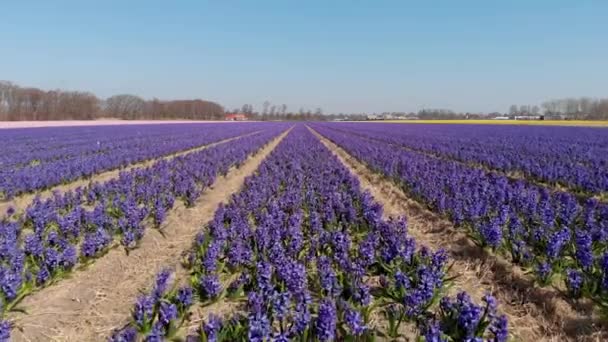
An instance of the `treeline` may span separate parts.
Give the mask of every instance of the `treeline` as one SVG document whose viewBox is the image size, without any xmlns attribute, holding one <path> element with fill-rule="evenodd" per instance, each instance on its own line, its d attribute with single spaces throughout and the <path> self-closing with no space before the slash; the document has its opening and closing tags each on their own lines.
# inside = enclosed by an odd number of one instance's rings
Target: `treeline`
<svg viewBox="0 0 608 342">
<path fill-rule="evenodd" d="M 157 99 L 146 101 L 134 95 L 117 95 L 111 97 L 104 101 L 103 105 L 102 112 L 109 117 L 126 119 L 130 120 L 145 119 L 179 119 L 202 120 L 224 120 L 224 111 L 223 107 L 216 103 L 199 99 L 185 100 L 161 101 Z"/>
<path fill-rule="evenodd" d="M 551 114 L 562 114 L 577 119 L 608 120 L 608 98 L 598 99 L 594 99 L 586 97 L 580 98 L 567 98 L 548 101 L 543 103 L 542 106 L 546 113 Z"/>
<path fill-rule="evenodd" d="M 322 111 L 319 107 L 314 113 L 310 110 L 306 111 L 302 109 L 297 113 L 289 112 L 286 104 L 278 105 L 273 105 L 268 101 L 264 101 L 261 112 L 255 111 L 253 105 L 249 104 L 244 104 L 240 109 L 236 108 L 228 113 L 237 114 L 245 114 L 250 120 L 265 121 L 316 121 L 325 120 L 328 118 L 323 115 Z"/>
<path fill-rule="evenodd" d="M 270 114 L 265 115 L 257 112 L 253 112 L 252 114 L 247 116 L 250 120 L 265 121 L 322 121 L 345 120 L 365 120 L 366 116 L 359 114 L 319 114 L 311 113 L 307 112 L 301 113 L 286 112 L 285 114 L 280 113 Z"/>
<path fill-rule="evenodd" d="M 324 114 L 322 108 L 317 108 L 313 111 L 309 109 L 300 108 L 297 112 L 289 111 L 286 104 L 277 105 L 265 100 L 260 111 L 255 111 L 253 105 L 249 104 L 245 104 L 240 108 L 236 108 L 231 111 L 228 111 L 229 114 L 246 114 L 250 120 L 265 121 L 320 121 L 343 120 L 361 120 L 365 119 L 365 115 L 359 114 Z"/>
<path fill-rule="evenodd" d="M 587 97 L 579 98 L 566 98 L 547 101 L 542 103 L 540 107 L 535 105 L 534 106 L 524 105 L 520 106 L 512 105 L 509 110 L 509 115 L 538 115 L 542 114 L 548 116 L 559 116 L 566 119 L 583 120 L 608 120 L 608 98 L 599 99 L 595 99 Z"/>
<path fill-rule="evenodd" d="M 115 118 L 131 120 L 140 119 L 181 119 L 204 120 L 224 120 L 224 110 L 219 104 L 198 99 L 190 100 L 184 100 L 162 101 L 157 99 L 146 100 L 134 95 L 116 95 L 104 100 L 89 92 L 54 90 L 47 91 L 36 88 L 25 88 L 6 81 L 0 81 L 0 121 L 51 120 L 86 120 L 100 118 Z"/>
<path fill-rule="evenodd" d="M 444 120 L 451 120 L 474 119 L 480 119 L 484 117 L 483 115 L 474 113 L 458 113 L 448 109 L 424 109 L 419 111 L 416 115 L 418 119 L 425 120 L 437 120 L 435 119 Z M 409 115 L 410 117 L 413 115 Z"/>
</svg>

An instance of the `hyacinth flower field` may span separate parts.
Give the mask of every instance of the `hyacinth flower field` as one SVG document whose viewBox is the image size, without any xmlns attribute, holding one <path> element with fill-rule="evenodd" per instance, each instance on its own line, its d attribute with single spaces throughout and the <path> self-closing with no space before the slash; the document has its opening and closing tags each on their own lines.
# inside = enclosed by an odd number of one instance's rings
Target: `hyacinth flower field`
<svg viewBox="0 0 608 342">
<path fill-rule="evenodd" d="M 472 166 L 482 166 L 495 172 L 544 184 L 566 188 L 585 197 L 602 196 L 608 192 L 608 174 L 605 170 L 608 166 L 608 141 L 605 130 L 581 127 L 538 127 L 506 126 L 498 129 L 494 126 L 474 125 L 426 125 L 423 130 L 418 126 L 383 124 L 366 125 L 345 123 L 336 129 L 358 135 L 363 138 L 373 139 L 408 149 L 415 152 L 427 154 L 450 160 L 459 161 Z"/>
<path fill-rule="evenodd" d="M 599 341 L 608 339 L 608 131 L 604 128 L 483 125 L 413 125 L 369 123 L 260 123 L 253 122 L 35 128 L 0 130 L 5 151 L 0 158 L 1 215 L 0 220 L 0 341 Z"/>
<path fill-rule="evenodd" d="M 98 128 L 73 127 L 0 130 L 0 139 L 11 143 L 3 147 L 3 152 L 0 158 L 0 198 L 9 198 L 25 192 L 31 192 L 92 175 L 103 171 L 121 167 L 134 163 L 241 135 L 259 130 L 255 124 L 234 126 L 232 130 L 223 130 L 212 124 L 194 125 L 102 126 Z"/>
<path fill-rule="evenodd" d="M 607 310 L 608 298 L 608 203 L 590 197 L 578 199 L 574 194 L 559 190 L 552 190 L 525 179 L 512 180 L 498 172 L 488 171 L 447 159 L 407 150 L 403 150 L 396 156 L 386 147 L 386 143 L 375 139 L 367 139 L 346 129 L 340 130 L 327 126 L 319 126 L 317 130 L 383 175 L 394 180 L 410 195 L 438 214 L 448 218 L 464 230 L 481 246 L 505 255 L 514 263 L 530 268 L 540 284 L 547 285 L 561 281 L 573 297 L 588 297 Z M 592 172 L 604 177 L 608 176 L 606 167 L 599 167 Z M 600 140 L 592 145 L 602 146 Z M 608 135 L 603 139 L 608 142 Z M 545 147 L 536 145 L 540 149 Z"/>
</svg>

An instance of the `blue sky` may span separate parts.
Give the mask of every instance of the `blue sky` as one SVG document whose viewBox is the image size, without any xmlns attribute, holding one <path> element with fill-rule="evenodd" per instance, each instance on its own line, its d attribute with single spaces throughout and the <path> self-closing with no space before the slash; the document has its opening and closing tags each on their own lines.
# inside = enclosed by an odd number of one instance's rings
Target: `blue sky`
<svg viewBox="0 0 608 342">
<path fill-rule="evenodd" d="M 148 98 L 203 98 L 216 101 L 231 109 L 250 102 L 259 110 L 265 99 L 277 104 L 286 103 L 291 110 L 321 107 L 326 112 L 356 112 L 409 111 L 424 108 L 450 108 L 460 111 L 507 111 L 510 104 L 536 104 L 546 99 L 570 96 L 608 96 L 608 1 L 515 0 L 493 1 L 340 1 L 336 0 L 230 1 L 25 1 L 4 1 L 0 6 L 0 78 L 29 86 L 91 91 L 104 98 L 117 93 L 132 93 Z"/>
</svg>

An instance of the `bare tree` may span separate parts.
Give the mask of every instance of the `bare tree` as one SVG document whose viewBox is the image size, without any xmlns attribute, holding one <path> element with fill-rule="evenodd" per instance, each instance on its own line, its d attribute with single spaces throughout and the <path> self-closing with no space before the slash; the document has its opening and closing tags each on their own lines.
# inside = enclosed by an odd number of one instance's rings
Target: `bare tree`
<svg viewBox="0 0 608 342">
<path fill-rule="evenodd" d="M 565 112 L 570 115 L 575 116 L 576 116 L 579 111 L 579 104 L 577 100 L 573 98 L 569 98 L 565 100 L 566 110 Z"/>
<path fill-rule="evenodd" d="M 268 101 L 264 101 L 263 106 L 262 115 L 264 115 L 268 114 L 268 110 L 270 105 L 270 102 Z"/>
<path fill-rule="evenodd" d="M 142 118 L 145 108 L 145 101 L 141 98 L 134 95 L 125 94 L 121 95 L 116 95 L 109 98 L 105 101 L 105 114 L 114 117 L 132 120 Z"/>
<path fill-rule="evenodd" d="M 592 99 L 588 97 L 583 97 L 579 99 L 579 108 L 581 112 L 584 116 L 590 115 L 593 109 L 593 105 L 594 103 L 593 99 Z"/>
<path fill-rule="evenodd" d="M 540 107 L 538 105 L 534 105 L 531 110 L 531 113 L 536 116 L 540 114 Z"/>
</svg>

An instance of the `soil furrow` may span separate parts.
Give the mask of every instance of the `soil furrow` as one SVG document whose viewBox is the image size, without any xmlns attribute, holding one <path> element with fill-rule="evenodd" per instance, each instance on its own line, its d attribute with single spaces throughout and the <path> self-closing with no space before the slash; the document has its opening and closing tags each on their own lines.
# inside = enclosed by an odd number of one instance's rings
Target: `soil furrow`
<svg viewBox="0 0 608 342">
<path fill-rule="evenodd" d="M 79 187 L 83 187 L 93 182 L 105 182 L 119 176 L 120 172 L 125 172 L 137 168 L 143 168 L 148 167 L 161 160 L 170 160 L 176 157 L 195 152 L 232 141 L 240 138 L 259 133 L 260 131 L 256 131 L 250 133 L 226 139 L 189 149 L 152 159 L 136 163 L 123 167 L 107 171 L 85 178 L 78 179 L 68 183 L 59 185 L 40 191 L 33 193 L 28 193 L 17 196 L 7 201 L 0 202 L 0 216 L 4 215 L 9 208 L 13 208 L 17 212 L 24 211 L 37 195 L 42 199 L 50 198 L 56 191 L 63 193 L 75 189 Z"/>
<path fill-rule="evenodd" d="M 457 277 L 450 292 L 466 291 L 479 301 L 486 292 L 490 292 L 499 299 L 500 310 L 508 316 L 511 331 L 516 340 L 527 341 L 594 341 L 606 338 L 606 331 L 601 329 L 590 306 L 568 302 L 565 296 L 555 289 L 549 288 L 545 289 L 536 287 L 531 279 L 521 269 L 505 260 L 473 244 L 471 240 L 450 222 L 438 216 L 407 196 L 397 185 L 371 170 L 335 144 L 311 129 L 316 136 L 331 150 L 350 171 L 360 179 L 362 188 L 369 191 L 376 200 L 383 205 L 387 216 L 406 216 L 410 233 L 420 243 L 433 248 L 444 248 L 454 262 L 449 274 Z"/>
<path fill-rule="evenodd" d="M 140 290 L 150 286 L 156 273 L 163 267 L 178 268 L 182 253 L 190 247 L 196 234 L 202 227 L 204 223 L 210 220 L 219 205 L 228 201 L 232 193 L 238 191 L 247 176 L 251 175 L 268 155 L 291 130 L 287 130 L 246 160 L 240 167 L 231 169 L 225 177 L 219 177 L 213 185 L 203 193 L 192 208 L 186 208 L 180 202 L 169 214 L 166 221 L 161 228 L 165 236 L 150 228 L 141 241 L 140 247 L 126 255 L 123 249 L 112 249 L 104 256 L 85 269 L 76 271 L 67 279 L 56 285 L 44 289 L 26 298 L 19 306 L 28 312 L 24 314 L 18 313 L 11 314 L 17 328 L 13 330 L 13 341 L 104 341 L 113 330 L 124 323 Z"/>
</svg>

